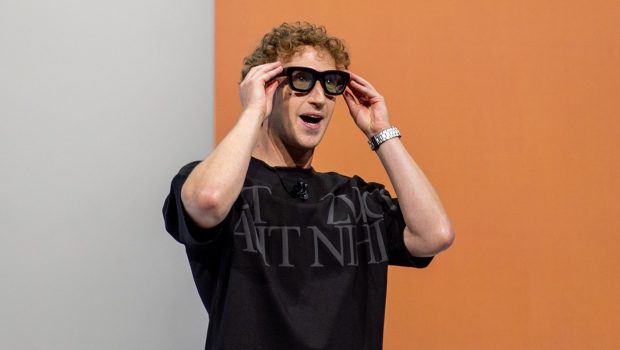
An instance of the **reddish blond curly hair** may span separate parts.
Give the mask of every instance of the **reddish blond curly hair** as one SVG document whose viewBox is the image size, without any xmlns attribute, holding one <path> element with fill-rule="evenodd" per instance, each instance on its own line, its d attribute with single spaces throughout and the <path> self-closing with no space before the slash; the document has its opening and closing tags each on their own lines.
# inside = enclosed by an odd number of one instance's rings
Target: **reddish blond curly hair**
<svg viewBox="0 0 620 350">
<path fill-rule="evenodd" d="M 302 46 L 312 46 L 318 49 L 322 49 L 329 53 L 334 59 L 338 69 L 347 69 L 350 64 L 350 58 L 343 41 L 341 39 L 328 35 L 325 27 L 312 24 L 305 22 L 296 22 L 291 24 L 285 23 L 273 29 L 263 37 L 261 42 L 257 48 L 248 56 L 244 60 L 244 64 L 241 73 L 241 79 L 243 80 L 248 72 L 252 67 L 267 63 L 274 62 L 279 59 L 286 60 L 299 51 Z"/>
</svg>

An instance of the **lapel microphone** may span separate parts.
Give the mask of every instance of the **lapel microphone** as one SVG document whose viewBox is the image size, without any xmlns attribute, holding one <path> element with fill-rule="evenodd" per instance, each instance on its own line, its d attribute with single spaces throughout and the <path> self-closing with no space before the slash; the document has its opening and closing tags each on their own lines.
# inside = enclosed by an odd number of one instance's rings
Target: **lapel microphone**
<svg viewBox="0 0 620 350">
<path fill-rule="evenodd" d="M 307 192 L 308 188 L 308 183 L 300 179 L 297 179 L 297 183 L 293 187 L 293 188 L 289 193 L 292 197 L 297 198 L 302 200 L 306 200 L 310 197 L 309 196 Z"/>
</svg>

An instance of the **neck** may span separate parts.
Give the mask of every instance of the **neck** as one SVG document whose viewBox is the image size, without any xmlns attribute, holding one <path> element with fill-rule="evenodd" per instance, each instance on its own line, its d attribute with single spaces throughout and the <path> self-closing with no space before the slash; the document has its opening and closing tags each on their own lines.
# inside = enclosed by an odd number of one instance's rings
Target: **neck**
<svg viewBox="0 0 620 350">
<path fill-rule="evenodd" d="M 284 144 L 282 140 L 273 135 L 267 127 L 262 129 L 256 145 L 252 153 L 253 157 L 261 160 L 271 166 L 287 167 L 310 168 L 313 157 L 314 149 L 298 149 Z"/>
</svg>

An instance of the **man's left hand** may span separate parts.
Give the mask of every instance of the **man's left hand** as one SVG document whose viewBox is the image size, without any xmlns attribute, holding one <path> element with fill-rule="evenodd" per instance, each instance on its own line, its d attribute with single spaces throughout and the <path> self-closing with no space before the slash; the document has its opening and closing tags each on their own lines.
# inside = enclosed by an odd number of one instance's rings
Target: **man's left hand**
<svg viewBox="0 0 620 350">
<path fill-rule="evenodd" d="M 390 127 L 387 106 L 384 99 L 370 83 L 361 77 L 355 74 L 350 72 L 351 79 L 348 85 L 349 89 L 343 95 L 351 115 L 355 123 L 366 136 L 370 137 Z"/>
</svg>

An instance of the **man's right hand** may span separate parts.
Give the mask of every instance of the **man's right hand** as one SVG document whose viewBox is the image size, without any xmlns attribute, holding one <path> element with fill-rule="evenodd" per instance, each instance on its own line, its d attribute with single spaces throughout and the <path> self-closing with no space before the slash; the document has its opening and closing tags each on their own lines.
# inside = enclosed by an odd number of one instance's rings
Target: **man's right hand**
<svg viewBox="0 0 620 350">
<path fill-rule="evenodd" d="M 239 92 L 242 106 L 244 110 L 254 110 L 261 115 L 263 120 L 271 113 L 273 96 L 279 84 L 278 80 L 272 79 L 283 71 L 282 63 L 278 61 L 274 62 L 256 66 L 251 68 L 239 86 Z"/>
<path fill-rule="evenodd" d="M 244 111 L 236 124 L 208 156 L 192 170 L 182 188 L 181 198 L 188 214 L 199 227 L 206 228 L 214 227 L 224 220 L 241 192 L 247 172 L 252 153 L 255 147 L 260 129 L 260 125 L 271 112 L 274 94 L 279 84 L 274 78 L 283 70 L 281 62 L 273 62 L 252 68 L 240 84 L 240 98 Z"/>
</svg>

